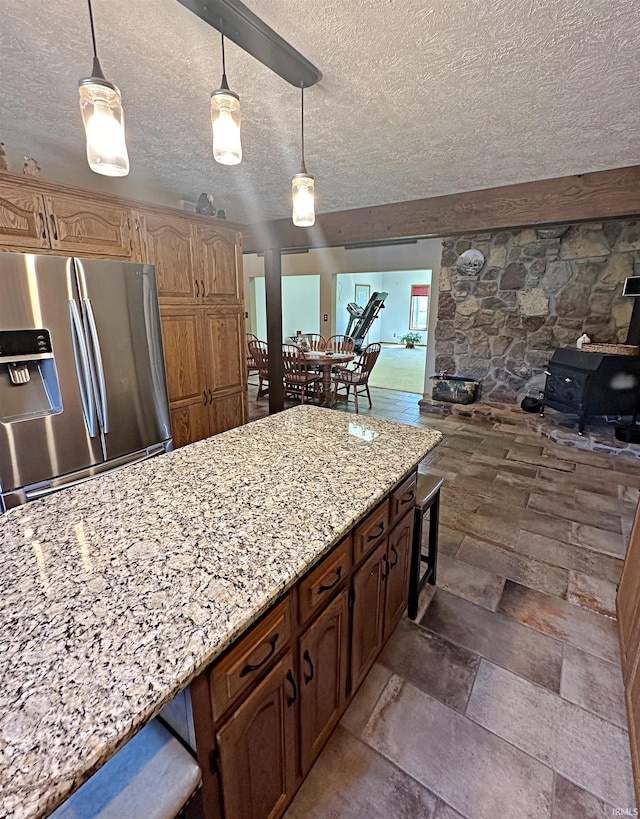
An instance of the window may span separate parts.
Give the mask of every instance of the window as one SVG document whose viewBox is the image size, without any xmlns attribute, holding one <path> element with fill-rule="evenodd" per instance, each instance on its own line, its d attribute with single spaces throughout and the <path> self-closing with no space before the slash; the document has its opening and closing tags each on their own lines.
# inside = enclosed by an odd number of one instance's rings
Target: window
<svg viewBox="0 0 640 819">
<path fill-rule="evenodd" d="M 428 306 L 430 285 L 411 285 L 411 292 L 409 330 L 427 330 Z"/>
</svg>

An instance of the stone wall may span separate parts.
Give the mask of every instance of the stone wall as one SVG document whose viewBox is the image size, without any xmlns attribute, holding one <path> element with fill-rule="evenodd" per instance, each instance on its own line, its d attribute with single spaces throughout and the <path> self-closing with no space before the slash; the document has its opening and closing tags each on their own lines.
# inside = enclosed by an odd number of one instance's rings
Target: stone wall
<svg viewBox="0 0 640 819">
<path fill-rule="evenodd" d="M 436 370 L 475 378 L 481 382 L 481 401 L 512 403 L 533 377 L 540 375 L 557 347 L 574 345 L 583 332 L 595 342 L 625 342 L 631 313 L 633 299 L 620 296 L 625 277 L 640 274 L 640 221 L 634 220 L 540 229 L 529 229 L 444 239 L 440 283 L 438 318 L 435 334 Z M 480 249 L 487 261 L 477 274 L 460 274 L 455 267 L 459 254 L 471 248 Z"/>
</svg>

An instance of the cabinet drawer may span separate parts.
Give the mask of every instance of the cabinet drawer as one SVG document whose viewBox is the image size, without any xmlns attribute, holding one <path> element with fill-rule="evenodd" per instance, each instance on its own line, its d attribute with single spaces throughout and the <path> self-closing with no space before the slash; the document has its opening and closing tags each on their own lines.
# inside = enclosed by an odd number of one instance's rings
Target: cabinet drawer
<svg viewBox="0 0 640 819">
<path fill-rule="evenodd" d="M 230 704 L 269 668 L 289 641 L 291 633 L 291 622 L 289 600 L 288 596 L 247 634 L 241 638 L 237 645 L 221 660 L 212 668 L 210 680 L 214 721 L 218 719 Z"/>
<path fill-rule="evenodd" d="M 393 491 L 390 500 L 390 518 L 389 525 L 391 529 L 410 509 L 414 508 L 416 495 L 417 474 L 415 472 Z"/>
<path fill-rule="evenodd" d="M 388 532 L 389 526 L 389 501 L 387 499 L 356 528 L 354 536 L 354 564 L 374 549 L 377 544 L 385 537 Z"/>
<path fill-rule="evenodd" d="M 339 588 L 341 583 L 348 576 L 351 564 L 350 556 L 351 536 L 347 536 L 309 575 L 300 581 L 298 588 L 299 610 L 300 624 L 305 623 L 311 614 L 315 612 L 332 597 L 334 591 Z"/>
</svg>

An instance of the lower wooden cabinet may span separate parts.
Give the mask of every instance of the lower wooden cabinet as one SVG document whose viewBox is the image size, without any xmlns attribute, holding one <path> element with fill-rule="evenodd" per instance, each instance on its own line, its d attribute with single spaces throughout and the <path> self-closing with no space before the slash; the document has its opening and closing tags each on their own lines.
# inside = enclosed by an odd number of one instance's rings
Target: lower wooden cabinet
<svg viewBox="0 0 640 819">
<path fill-rule="evenodd" d="M 207 819 L 273 819 L 282 815 L 399 620 L 407 604 L 413 525 L 413 509 L 387 532 L 388 504 L 387 498 L 354 530 L 364 537 L 347 536 L 286 595 L 251 628 L 217 662 L 194 682 L 197 706 L 194 715 Z M 377 544 L 367 557 L 357 557 L 368 535 Z"/>
<path fill-rule="evenodd" d="M 280 815 L 296 789 L 296 727 L 298 686 L 293 675 L 292 655 L 290 651 L 238 708 L 217 733 L 218 763 L 221 781 L 222 799 L 225 819 L 269 819 Z"/>
<path fill-rule="evenodd" d="M 300 721 L 300 757 L 302 776 L 306 773 L 340 719 L 346 700 L 346 685 L 348 665 L 348 590 L 345 589 L 324 611 L 302 636 L 299 643 Z"/>
<path fill-rule="evenodd" d="M 353 612 L 351 658 L 351 679 L 353 688 L 357 689 L 373 664 L 383 644 L 384 612 L 384 583 L 388 569 L 388 562 L 386 556 L 388 543 L 385 538 L 378 546 L 373 553 L 355 573 L 353 579 Z"/>
<path fill-rule="evenodd" d="M 386 579 L 384 615 L 383 641 L 386 641 L 398 623 L 407 604 L 414 517 L 413 508 L 390 532 L 388 540 L 388 549 L 387 553 L 388 565 Z"/>
</svg>

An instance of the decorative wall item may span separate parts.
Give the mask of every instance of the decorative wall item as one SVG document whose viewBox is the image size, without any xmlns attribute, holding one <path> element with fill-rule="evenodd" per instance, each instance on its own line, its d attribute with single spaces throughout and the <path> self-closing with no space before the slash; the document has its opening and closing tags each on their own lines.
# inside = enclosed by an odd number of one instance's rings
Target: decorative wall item
<svg viewBox="0 0 640 819">
<path fill-rule="evenodd" d="M 4 149 L 4 143 L 0 143 L 0 171 L 7 171 L 8 169 L 6 159 L 6 155 Z"/>
<path fill-rule="evenodd" d="M 41 169 L 36 160 L 30 157 L 25 157 L 25 162 L 23 166 L 23 174 L 34 177 L 41 177 Z"/>
<path fill-rule="evenodd" d="M 459 255 L 456 264 L 457 271 L 463 275 L 474 275 L 480 272 L 485 262 L 485 257 L 481 252 L 475 249 L 469 249 Z"/>
<path fill-rule="evenodd" d="M 214 204 L 214 198 L 212 194 L 202 192 L 199 197 L 196 206 L 196 213 L 209 216 L 216 216 L 216 208 Z"/>
</svg>

